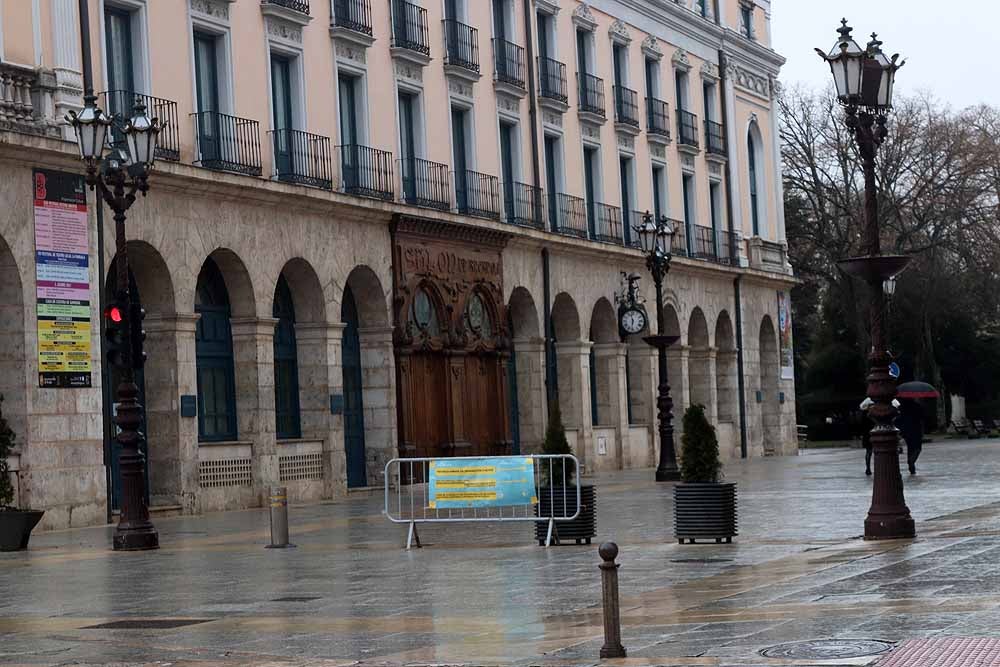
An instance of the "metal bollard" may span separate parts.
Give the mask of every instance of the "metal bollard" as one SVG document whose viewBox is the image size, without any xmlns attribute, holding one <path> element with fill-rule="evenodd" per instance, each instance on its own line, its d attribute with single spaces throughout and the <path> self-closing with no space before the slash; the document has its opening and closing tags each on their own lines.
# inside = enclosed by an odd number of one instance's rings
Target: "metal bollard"
<svg viewBox="0 0 1000 667">
<path fill-rule="evenodd" d="M 287 487 L 271 487 L 269 500 L 270 512 L 271 544 L 266 548 L 283 548 L 294 547 L 289 542 L 287 495 Z"/>
<path fill-rule="evenodd" d="M 600 658 L 626 658 L 626 651 L 621 642 L 621 632 L 618 577 L 617 569 L 619 565 L 614 562 L 619 552 L 618 545 L 610 541 L 599 546 L 599 553 L 603 561 L 599 566 L 602 576 L 603 617 L 605 641 L 600 651 Z"/>
</svg>

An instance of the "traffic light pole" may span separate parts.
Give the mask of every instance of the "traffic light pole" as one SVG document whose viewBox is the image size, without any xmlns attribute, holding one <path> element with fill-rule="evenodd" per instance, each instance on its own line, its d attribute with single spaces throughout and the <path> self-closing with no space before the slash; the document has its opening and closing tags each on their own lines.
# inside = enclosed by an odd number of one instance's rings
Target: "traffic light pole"
<svg viewBox="0 0 1000 667">
<path fill-rule="evenodd" d="M 129 174 L 126 166 L 113 164 L 101 174 L 94 170 L 88 171 L 87 182 L 96 189 L 114 213 L 116 256 L 115 293 L 122 299 L 121 355 L 120 362 L 121 380 L 116 390 L 118 407 L 115 422 L 119 430 L 116 438 L 119 445 L 119 468 L 122 480 L 119 523 L 116 528 L 113 540 L 113 550 L 146 550 L 159 548 L 158 533 L 150 520 L 146 497 L 143 455 L 140 446 L 145 436 L 140 429 L 143 418 L 143 408 L 139 401 L 139 391 L 135 379 L 135 367 L 143 362 L 141 322 L 134 322 L 137 317 L 141 320 L 142 312 L 132 304 L 134 296 L 129 288 L 129 264 L 125 229 L 126 212 L 135 201 L 137 191 L 144 195 L 148 189 L 145 173 Z"/>
</svg>

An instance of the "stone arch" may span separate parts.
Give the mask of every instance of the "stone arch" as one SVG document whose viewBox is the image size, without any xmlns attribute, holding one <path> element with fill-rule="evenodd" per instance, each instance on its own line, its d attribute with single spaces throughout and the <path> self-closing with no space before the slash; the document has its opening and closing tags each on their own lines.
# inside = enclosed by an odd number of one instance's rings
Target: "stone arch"
<svg viewBox="0 0 1000 667">
<path fill-rule="evenodd" d="M 288 260 L 279 274 L 284 278 L 291 293 L 291 297 L 294 304 L 295 319 L 296 323 L 325 323 L 327 319 L 327 310 L 321 281 L 315 269 L 307 260 L 298 257 Z"/>
<path fill-rule="evenodd" d="M 0 235 L 0 338 L 3 342 L 0 348 L 0 393 L 4 398 L 0 410 L 15 434 L 15 444 L 23 448 L 27 440 L 27 352 L 25 336 L 25 307 L 22 281 L 14 255 L 4 238 Z M 15 486 L 15 504 L 19 503 L 19 489 Z"/>
<path fill-rule="evenodd" d="M 341 380 L 344 399 L 344 451 L 334 456 L 336 470 L 345 465 L 347 486 L 360 487 L 375 483 L 381 469 L 394 452 L 396 427 L 396 376 L 390 313 L 386 294 L 376 273 L 367 265 L 358 265 L 348 274 L 341 300 L 339 319 L 343 326 L 340 349 L 342 366 Z"/>
<path fill-rule="evenodd" d="M 368 265 L 357 265 L 349 274 L 346 281 L 346 288 L 350 290 L 354 298 L 357 307 L 360 327 L 366 329 L 377 327 L 389 327 L 391 322 L 390 312 L 385 291 L 377 274 Z"/>
<path fill-rule="evenodd" d="M 564 292 L 558 294 L 553 302 L 551 314 L 553 334 L 556 341 L 563 342 L 578 341 L 581 337 L 581 327 L 579 314 L 574 299 L 568 294 Z"/>
<path fill-rule="evenodd" d="M 511 294 L 508 309 L 510 319 L 512 336 L 515 340 L 522 339 L 536 339 L 542 334 L 535 300 L 525 287 L 517 286 Z"/>
<path fill-rule="evenodd" d="M 717 318 L 714 335 L 716 351 L 716 366 L 715 381 L 717 400 L 717 415 L 719 422 L 735 422 L 739 412 L 738 399 L 737 356 L 733 326 L 727 311 L 722 311 Z"/>
<path fill-rule="evenodd" d="M 590 322 L 590 340 L 595 343 L 610 343 L 619 342 L 619 338 L 616 314 L 613 307 L 607 298 L 603 297 L 596 302 L 593 310 Z"/>
<path fill-rule="evenodd" d="M 764 455 L 772 455 L 780 452 L 780 401 L 779 394 L 780 362 L 775 328 L 771 316 L 765 315 L 762 319 L 759 332 L 759 344 L 760 366 L 759 383 L 760 399 L 759 404 L 763 438 Z"/>
<path fill-rule="evenodd" d="M 711 367 L 711 352 L 709 335 L 705 316 L 700 307 L 695 307 L 691 313 L 688 324 L 687 341 L 689 364 L 690 404 L 699 404 L 705 406 L 707 415 L 713 422 L 715 417 L 713 395 L 713 375 Z"/>
<path fill-rule="evenodd" d="M 217 248 L 209 256 L 216 266 L 224 281 L 233 319 L 255 318 L 257 314 L 255 293 L 251 275 L 244 262 L 234 251 L 226 248 Z"/>
<path fill-rule="evenodd" d="M 516 450 L 525 453 L 540 452 L 547 421 L 547 413 L 545 389 L 545 348 L 535 300 L 525 287 L 519 286 L 512 291 L 507 310 L 510 323 L 512 342 L 508 373 L 508 385 L 511 421 L 511 431 Z"/>
</svg>

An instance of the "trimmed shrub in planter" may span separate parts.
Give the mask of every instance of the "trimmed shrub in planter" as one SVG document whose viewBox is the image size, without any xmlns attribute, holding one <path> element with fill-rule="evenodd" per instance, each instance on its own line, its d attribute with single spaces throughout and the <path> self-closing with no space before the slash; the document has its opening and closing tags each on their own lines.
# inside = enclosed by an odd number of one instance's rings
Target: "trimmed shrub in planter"
<svg viewBox="0 0 1000 667">
<path fill-rule="evenodd" d="M 11 506 L 14 500 L 14 490 L 11 481 L 7 458 L 12 452 L 15 435 L 2 413 L 3 396 L 0 394 L 0 551 L 13 551 L 27 549 L 31 532 L 43 515 L 42 511 L 19 510 Z"/>
<path fill-rule="evenodd" d="M 573 482 L 574 468 L 566 465 L 565 474 L 561 463 L 554 463 L 551 467 L 543 462 L 541 471 L 543 484 L 540 488 L 536 516 L 543 517 L 572 516 L 577 510 L 576 486 Z M 553 543 L 558 544 L 572 539 L 577 544 L 590 544 L 592 538 L 596 536 L 595 491 L 593 485 L 581 485 L 579 514 L 576 519 L 569 521 L 555 521 Z M 572 452 L 567 440 L 558 405 L 554 401 L 549 408 L 549 422 L 543 447 L 543 454 L 568 455 Z M 536 521 L 535 526 L 535 537 L 540 546 L 545 545 L 548 529 L 548 521 Z"/>
<path fill-rule="evenodd" d="M 693 405 L 686 410 L 683 418 L 684 432 L 682 439 L 681 484 L 674 486 L 675 536 L 682 545 L 686 541 L 693 543 L 699 539 L 731 542 L 733 537 L 737 535 L 737 503 L 735 483 L 720 483 L 722 466 L 719 457 L 718 442 L 714 427 L 707 421 L 703 406 Z"/>
</svg>

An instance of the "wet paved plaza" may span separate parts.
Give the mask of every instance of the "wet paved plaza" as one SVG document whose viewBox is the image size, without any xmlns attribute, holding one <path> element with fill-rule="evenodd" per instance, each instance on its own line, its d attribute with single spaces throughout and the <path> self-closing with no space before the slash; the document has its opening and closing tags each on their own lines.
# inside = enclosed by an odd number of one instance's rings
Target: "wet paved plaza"
<svg viewBox="0 0 1000 667">
<path fill-rule="evenodd" d="M 152 664 L 157 665 L 349 665 L 354 664 L 595 665 L 602 640 L 597 545 L 538 548 L 530 524 L 437 526 L 420 530 L 425 549 L 402 550 L 406 529 L 382 518 L 380 493 L 322 505 L 290 508 L 293 550 L 268 550 L 268 515 L 262 510 L 157 520 L 163 549 L 144 553 L 113 553 L 110 527 L 36 534 L 27 553 L 0 554 L 0 665 Z M 630 657 L 605 664 L 678 666 L 866 665 L 887 657 L 760 652 L 783 643 L 822 639 L 901 641 L 927 638 L 1000 636 L 1000 440 L 940 441 L 926 445 L 917 477 L 905 477 L 907 500 L 919 528 L 917 540 L 870 543 L 860 539 L 872 481 L 864 476 L 862 450 L 808 450 L 798 457 L 733 463 L 726 467 L 727 480 L 739 483 L 741 534 L 733 545 L 678 545 L 672 537 L 671 486 L 653 483 L 652 470 L 596 477 L 599 539 L 618 542 L 624 643 Z"/>
</svg>

